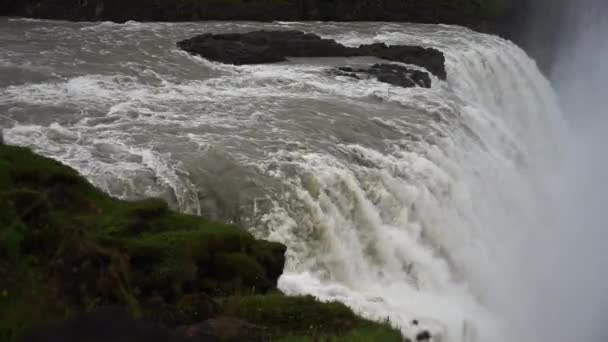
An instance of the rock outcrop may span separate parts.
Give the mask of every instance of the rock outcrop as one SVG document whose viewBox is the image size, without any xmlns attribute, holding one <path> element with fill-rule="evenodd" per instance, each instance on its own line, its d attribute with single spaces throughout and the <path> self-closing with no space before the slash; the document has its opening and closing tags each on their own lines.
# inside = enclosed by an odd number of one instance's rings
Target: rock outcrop
<svg viewBox="0 0 608 342">
<path fill-rule="evenodd" d="M 203 34 L 177 43 L 180 48 L 192 54 L 198 55 L 213 61 L 236 65 L 270 63 L 285 61 L 287 57 L 344 57 L 356 54 L 356 49 L 346 47 L 330 39 L 323 39 L 317 35 L 296 31 L 254 31 L 249 33 L 211 34 Z"/>
<path fill-rule="evenodd" d="M 36 155 L 24 148 L 0 145 L 0 252 L 0 291 L 6 291 L 6 298 L 0 298 L 0 331 L 12 331 L 24 325 L 19 319 L 36 322 L 63 316 L 62 312 L 78 312 L 95 306 L 114 305 L 127 307 L 134 312 L 165 322 L 185 323 L 214 316 L 219 310 L 209 298 L 236 294 L 261 294 L 276 289 L 277 280 L 283 271 L 286 247 L 281 244 L 259 240 L 243 229 L 193 216 L 172 212 L 162 200 L 152 199 L 131 202 L 115 199 L 95 188 L 74 170 L 56 161 Z M 35 315 L 25 315 L 31 305 L 37 308 Z"/>
<path fill-rule="evenodd" d="M 37 155 L 25 148 L 0 144 L 0 340 L 33 342 L 106 341 L 218 341 L 233 338 L 244 341 L 233 333 L 269 340 L 279 340 L 288 336 L 297 337 L 346 335 L 357 329 L 377 331 L 389 336 L 387 342 L 401 342 L 401 334 L 392 327 L 360 318 L 344 305 L 337 303 L 321 303 L 310 297 L 287 297 L 276 293 L 276 283 L 283 271 L 286 247 L 281 244 L 256 239 L 245 230 L 199 217 L 172 212 L 163 201 L 152 199 L 130 202 L 113 198 L 97 189 L 74 170 L 54 160 Z"/>
<path fill-rule="evenodd" d="M 203 34 L 177 43 L 180 48 L 192 54 L 200 56 L 213 61 L 237 65 L 281 62 L 290 57 L 344 57 L 369 56 L 423 67 L 441 79 L 446 79 L 445 60 L 443 53 L 436 49 L 413 46 L 389 46 L 383 43 L 364 45 L 357 47 L 348 47 L 329 39 L 324 39 L 314 34 L 297 31 L 255 31 L 246 33 L 214 34 Z"/>
<path fill-rule="evenodd" d="M 341 67 L 331 71 L 332 74 L 360 79 L 365 75 L 376 79 L 381 82 L 405 88 L 415 87 L 430 88 L 432 84 L 431 78 L 428 73 L 419 70 L 408 68 L 404 66 L 393 64 L 376 64 L 368 68 L 362 68 L 356 69 L 349 67 Z"/>
</svg>

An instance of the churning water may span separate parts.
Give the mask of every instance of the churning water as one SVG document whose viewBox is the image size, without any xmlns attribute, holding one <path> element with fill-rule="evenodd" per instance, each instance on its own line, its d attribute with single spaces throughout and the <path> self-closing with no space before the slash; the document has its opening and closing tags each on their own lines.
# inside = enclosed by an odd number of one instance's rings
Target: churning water
<svg viewBox="0 0 608 342">
<path fill-rule="evenodd" d="M 312 294 L 324 300 L 340 300 L 368 318 L 389 319 L 411 337 L 421 329 L 430 329 L 439 341 L 497 341 L 510 333 L 502 313 L 520 294 L 510 277 L 515 273 L 508 259 L 514 245 L 527 244 L 531 227 L 547 227 L 551 219 L 536 207 L 549 195 L 546 190 L 561 166 L 562 122 L 552 88 L 525 53 L 509 41 L 454 26 L 369 23 L 135 23 L 71 23 L 0 18 L 0 120 L 7 142 L 27 146 L 76 168 L 99 188 L 121 198 L 164 197 L 176 209 L 236 223 L 261 237 L 283 242 L 288 246 L 288 261 L 279 287 L 288 294 Z M 433 80 L 432 89 L 400 88 L 375 81 L 340 77 L 327 72 L 330 67 L 373 62 L 359 58 L 299 59 L 277 64 L 235 67 L 213 63 L 178 51 L 174 42 L 205 32 L 233 32 L 260 29 L 296 29 L 316 33 L 349 45 L 378 42 L 436 47 L 446 54 L 448 81 Z"/>
</svg>

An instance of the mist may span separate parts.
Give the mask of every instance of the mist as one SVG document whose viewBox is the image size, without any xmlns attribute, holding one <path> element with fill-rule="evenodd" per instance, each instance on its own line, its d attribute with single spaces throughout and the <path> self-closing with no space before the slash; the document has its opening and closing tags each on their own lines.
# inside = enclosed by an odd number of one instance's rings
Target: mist
<svg viewBox="0 0 608 342">
<path fill-rule="evenodd" d="M 561 139 L 564 152 L 563 169 L 546 169 L 547 201 L 540 206 L 548 218 L 544 227 L 532 227 L 527 242 L 519 246 L 513 246 L 513 258 L 517 260 L 515 286 L 518 290 L 508 294 L 517 299 L 511 313 L 520 339 L 531 342 L 547 341 L 556 342 L 608 342 L 608 228 L 606 223 L 608 184 L 608 154 L 605 149 L 608 145 L 608 92 L 606 86 L 608 81 L 608 3 L 604 0 L 570 1 L 561 21 L 562 25 L 554 28 L 559 34 L 558 45 L 549 77 L 558 96 L 567 130 Z M 536 20 L 543 22 L 543 12 L 536 13 Z M 556 5 L 551 1 L 545 1 L 544 6 Z"/>
</svg>

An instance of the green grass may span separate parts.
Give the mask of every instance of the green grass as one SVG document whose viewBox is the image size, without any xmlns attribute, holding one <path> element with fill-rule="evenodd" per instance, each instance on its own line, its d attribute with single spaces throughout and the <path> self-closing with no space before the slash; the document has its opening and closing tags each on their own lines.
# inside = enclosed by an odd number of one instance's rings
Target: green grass
<svg viewBox="0 0 608 342">
<path fill-rule="evenodd" d="M 267 327 L 267 333 L 272 340 L 287 341 L 311 341 L 315 338 L 332 341 L 401 341 L 401 334 L 387 323 L 379 323 L 371 322 L 360 317 L 342 303 L 336 302 L 321 303 L 311 296 L 295 297 L 290 297 L 278 294 L 261 295 L 228 298 L 224 302 L 225 311 L 229 314 L 243 319 L 254 324 Z M 383 339 L 372 339 L 377 337 Z"/>
<path fill-rule="evenodd" d="M 278 342 L 374 342 L 378 341 L 387 342 L 402 342 L 403 338 L 401 334 L 393 328 L 388 325 L 384 326 L 368 328 L 356 329 L 342 336 L 333 336 L 323 335 L 311 337 L 310 336 L 304 337 L 286 337 L 278 339 Z"/>
</svg>

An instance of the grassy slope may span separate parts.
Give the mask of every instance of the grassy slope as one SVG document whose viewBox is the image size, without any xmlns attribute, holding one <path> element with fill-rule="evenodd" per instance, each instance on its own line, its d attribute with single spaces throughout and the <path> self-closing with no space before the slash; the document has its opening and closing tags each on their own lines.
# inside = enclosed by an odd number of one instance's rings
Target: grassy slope
<svg viewBox="0 0 608 342">
<path fill-rule="evenodd" d="M 402 342 L 401 334 L 388 323 L 376 323 L 365 320 L 357 316 L 348 308 L 340 303 L 320 303 L 312 297 L 287 297 L 280 295 L 258 295 L 243 297 L 229 298 L 225 304 L 227 311 L 231 314 L 258 325 L 268 325 L 267 322 L 274 322 L 269 327 L 267 332 L 272 340 L 284 342 L 325 341 L 388 341 Z"/>
<path fill-rule="evenodd" d="M 273 340 L 308 341 L 314 336 L 333 336 L 335 341 L 357 340 L 346 336 L 383 336 L 382 341 L 399 341 L 399 333 L 387 325 L 373 323 L 359 318 L 343 305 L 336 303 L 320 303 L 309 297 L 293 298 L 275 294 L 276 282 L 283 269 L 285 247 L 280 244 L 257 240 L 244 230 L 192 216 L 171 212 L 162 201 L 152 199 L 135 202 L 114 199 L 95 188 L 73 170 L 53 160 L 39 156 L 24 148 L 0 145 L 0 341 L 14 341 L 31 326 L 65 319 L 104 305 L 116 305 L 127 307 L 133 315 L 155 320 L 170 326 L 193 323 L 222 314 L 240 317 L 258 325 L 268 327 L 266 331 Z"/>
</svg>

